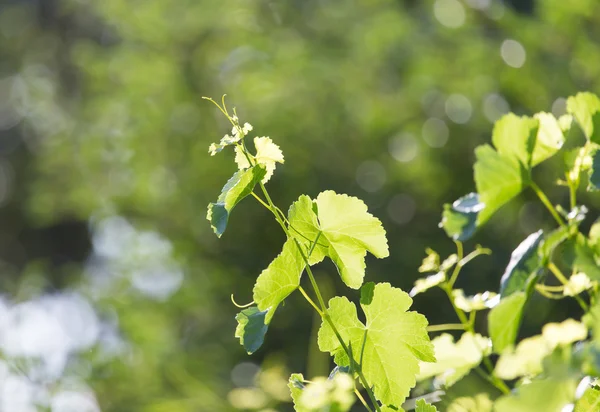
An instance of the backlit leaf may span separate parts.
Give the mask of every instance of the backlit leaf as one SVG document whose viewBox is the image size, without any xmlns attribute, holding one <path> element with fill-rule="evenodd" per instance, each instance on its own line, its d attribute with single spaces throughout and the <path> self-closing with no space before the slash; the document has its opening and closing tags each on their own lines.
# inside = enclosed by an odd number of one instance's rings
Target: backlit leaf
<svg viewBox="0 0 600 412">
<path fill-rule="evenodd" d="M 565 406 L 573 402 L 576 385 L 575 380 L 565 379 L 553 379 L 549 378 L 544 380 L 537 380 L 519 387 L 512 393 L 499 398 L 494 405 L 494 412 L 529 412 L 533 411 L 556 412 L 561 412 Z"/>
<path fill-rule="evenodd" d="M 335 297 L 329 301 L 328 313 L 336 326 L 344 342 L 351 348 L 354 360 L 362 365 L 362 370 L 369 384 L 374 385 L 374 393 L 382 403 L 399 407 L 408 395 L 410 390 L 415 384 L 415 377 L 419 370 L 419 361 L 435 362 L 433 349 L 426 330 L 427 322 L 426 317 L 414 312 L 406 312 L 413 300 L 404 292 L 385 283 L 379 284 L 367 283 L 362 287 L 360 303 L 366 317 L 366 326 L 357 317 L 356 306 L 344 297 Z M 330 352 L 339 366 L 350 366 L 350 361 L 333 331 L 327 322 L 323 322 L 318 335 L 319 348 L 323 351 Z"/>
<path fill-rule="evenodd" d="M 338 373 L 331 379 L 320 377 L 315 378 L 305 385 L 304 379 L 302 374 L 292 374 L 288 383 L 296 412 L 347 412 L 352 406 L 356 399 L 354 392 L 354 379 L 349 375 L 345 373 Z"/>
<path fill-rule="evenodd" d="M 457 381 L 469 373 L 469 371 L 480 363 L 483 356 L 489 354 L 491 350 L 491 340 L 478 334 L 474 334 L 467 332 L 461 336 L 459 341 L 455 343 L 452 335 L 445 333 L 437 337 L 432 340 L 436 361 L 436 363 L 420 362 L 420 371 L 417 377 L 417 382 L 427 378 L 436 376 L 435 386 L 450 387 Z"/>
<path fill-rule="evenodd" d="M 477 220 L 477 225 L 481 225 L 487 221 L 498 209 L 517 195 L 523 190 L 526 185 L 527 180 L 524 176 L 524 171 L 523 167 L 516 158 L 502 156 L 489 145 L 484 145 L 476 148 L 475 153 L 477 160 L 474 166 L 475 181 L 480 202 L 484 203 L 484 207 L 479 213 Z"/>
<path fill-rule="evenodd" d="M 259 310 L 269 310 L 264 322 L 269 323 L 279 304 L 293 292 L 297 289 L 300 283 L 301 274 L 306 266 L 296 244 L 293 239 L 288 239 L 284 244 L 282 251 L 259 276 L 253 290 L 253 298 L 257 305 Z"/>
<path fill-rule="evenodd" d="M 437 408 L 435 406 L 428 404 L 425 400 L 421 399 L 420 399 L 416 401 L 416 405 L 415 412 L 437 412 Z"/>
<path fill-rule="evenodd" d="M 532 157 L 532 153 L 535 147 L 538 124 L 538 120 L 526 116 L 520 117 L 514 114 L 510 113 L 505 115 L 496 122 L 493 129 L 492 140 L 494 146 L 499 154 L 504 157 L 518 159 L 525 167 L 530 168 Z"/>
<path fill-rule="evenodd" d="M 510 261 L 501 279 L 500 292 L 502 298 L 506 297 L 518 291 L 524 291 L 528 285 L 541 271 L 541 262 L 538 253 L 538 247 L 542 239 L 543 232 L 540 230 L 530 235 L 512 252 Z"/>
<path fill-rule="evenodd" d="M 543 112 L 535 115 L 535 119 L 537 119 L 539 123 L 536 139 L 532 154 L 531 165 L 535 166 L 557 153 L 562 147 L 564 145 L 565 139 L 564 135 L 558 120 L 551 114 Z"/>
<path fill-rule="evenodd" d="M 509 346 L 513 345 L 516 339 L 522 316 L 523 308 L 527 299 L 525 292 L 515 292 L 507 298 L 500 300 L 499 304 L 492 309 L 488 316 L 488 321 L 489 333 L 493 343 L 494 352 L 500 353 Z"/>
<path fill-rule="evenodd" d="M 256 185 L 265 175 L 266 171 L 262 166 L 255 166 L 246 170 L 236 172 L 224 186 L 221 193 L 218 198 L 216 203 L 208 204 L 207 217 L 215 234 L 219 237 L 223 234 L 226 228 L 231 211 L 240 201 L 251 193 Z"/>
<path fill-rule="evenodd" d="M 576 402 L 574 412 L 596 412 L 600 410 L 600 390 L 595 387 L 588 387 L 585 391 L 582 397 Z"/>
<path fill-rule="evenodd" d="M 582 92 L 568 98 L 567 101 L 567 112 L 573 115 L 579 125 L 583 131 L 587 139 L 596 143 L 600 143 L 600 136 L 596 133 L 594 133 L 600 123 L 600 99 L 595 94 L 587 92 Z"/>
<path fill-rule="evenodd" d="M 317 246 L 314 262 L 326 254 L 336 265 L 342 279 L 349 287 L 357 289 L 362 285 L 365 272 L 365 257 L 367 250 L 379 258 L 387 257 L 389 253 L 385 231 L 379 220 L 367 212 L 367 206 L 359 199 L 330 191 L 326 191 L 319 194 L 315 202 L 309 202 L 309 198 L 302 196 L 290 209 L 290 224 L 297 229 L 296 239 L 306 245 L 310 244 L 305 238 L 313 239 L 321 231 L 318 243 L 323 246 Z"/>
<path fill-rule="evenodd" d="M 256 306 L 252 306 L 243 310 L 235 316 L 238 323 L 235 333 L 235 337 L 239 338 L 241 344 L 246 350 L 248 354 L 252 354 L 260 348 L 264 340 L 264 337 L 268 329 L 268 325 L 265 321 L 265 317 L 267 316 L 267 311 L 260 311 Z"/>
</svg>

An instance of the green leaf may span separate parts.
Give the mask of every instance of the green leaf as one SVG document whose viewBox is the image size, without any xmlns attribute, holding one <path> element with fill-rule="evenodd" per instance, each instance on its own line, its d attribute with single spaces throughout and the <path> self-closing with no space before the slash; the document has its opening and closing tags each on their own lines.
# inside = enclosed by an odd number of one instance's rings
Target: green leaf
<svg viewBox="0 0 600 412">
<path fill-rule="evenodd" d="M 501 392 L 486 380 L 473 371 L 471 373 L 459 381 L 451 387 L 445 390 L 445 394 L 438 405 L 440 409 L 446 412 L 492 412 L 493 400 L 500 396 Z"/>
<path fill-rule="evenodd" d="M 594 133 L 600 122 L 599 111 L 600 113 L 600 100 L 594 93 L 584 92 L 570 97 L 567 100 L 567 112 L 573 115 L 577 122 L 580 126 L 588 140 L 596 143 L 600 143 L 600 135 Z"/>
<path fill-rule="evenodd" d="M 234 174 L 224 186 L 221 193 L 218 198 L 216 203 L 208 204 L 207 217 L 215 234 L 219 237 L 223 234 L 226 228 L 231 211 L 240 201 L 251 193 L 256 185 L 264 176 L 266 172 L 262 166 L 255 166 L 243 171 L 239 171 Z"/>
<path fill-rule="evenodd" d="M 352 406 L 356 399 L 354 395 L 354 380 L 350 375 L 343 373 L 338 373 L 331 379 L 327 379 L 323 377 L 318 377 L 313 379 L 305 386 L 303 374 L 292 374 L 288 383 L 296 412 L 347 412 Z"/>
<path fill-rule="evenodd" d="M 416 407 L 415 412 L 437 412 L 437 408 L 435 406 L 428 404 L 425 400 L 421 399 L 420 399 L 416 401 Z"/>
<path fill-rule="evenodd" d="M 256 306 L 252 306 L 243 310 L 235 316 L 238 323 L 235 333 L 235 337 L 239 339 L 241 344 L 249 354 L 256 352 L 264 342 L 264 337 L 268 329 L 268 325 L 265 321 L 265 317 L 267 316 L 267 311 L 260 311 Z"/>
<path fill-rule="evenodd" d="M 451 386 L 467 374 L 481 362 L 483 356 L 489 354 L 491 349 L 491 343 L 490 339 L 477 334 L 466 332 L 461 337 L 459 341 L 455 343 L 452 335 L 445 333 L 437 337 L 432 340 L 436 361 L 435 363 L 420 362 L 420 371 L 417 377 L 417 381 L 421 381 L 430 377 L 436 376 L 435 387 L 445 386 L 446 388 Z"/>
<path fill-rule="evenodd" d="M 542 241 L 538 248 L 538 254 L 540 258 L 540 263 L 543 267 L 551 260 L 554 250 L 561 244 L 568 239 L 569 231 L 567 227 L 562 226 L 554 230 L 544 236 Z"/>
<path fill-rule="evenodd" d="M 415 377 L 419 370 L 419 361 L 435 362 L 433 348 L 426 331 L 427 321 L 424 316 L 414 312 L 406 312 L 413 300 L 403 291 L 386 283 L 377 284 L 367 283 L 362 287 L 360 303 L 366 317 L 366 326 L 357 317 L 356 306 L 344 297 L 335 297 L 329 301 L 328 314 L 337 328 L 342 339 L 351 348 L 353 360 L 362 365 L 362 370 L 369 384 L 374 386 L 374 394 L 383 404 L 400 406 L 415 383 Z M 331 353 L 339 366 L 350 366 L 350 361 L 329 324 L 324 320 L 318 334 L 318 343 L 321 350 Z"/>
<path fill-rule="evenodd" d="M 587 190 L 590 191 L 595 191 L 600 190 L 600 150 L 596 147 L 591 154 L 592 165 L 589 171 L 589 174 Z"/>
<path fill-rule="evenodd" d="M 489 145 L 484 145 L 476 148 L 475 153 L 477 160 L 474 166 L 475 181 L 480 200 L 485 206 L 480 212 L 477 218 L 477 225 L 480 226 L 488 220 L 498 209 L 517 195 L 525 188 L 527 180 L 526 172 L 517 159 L 502 156 Z"/>
<path fill-rule="evenodd" d="M 282 251 L 259 276 L 253 290 L 253 298 L 257 305 L 259 310 L 269 310 L 264 322 L 270 323 L 271 319 L 280 303 L 299 287 L 301 275 L 306 266 L 298 248 L 293 239 L 288 239 L 284 244 Z"/>
<path fill-rule="evenodd" d="M 319 234 L 319 225 L 316 210 L 316 205 L 309 196 L 301 195 L 298 200 L 291 205 L 288 212 L 289 228 L 289 232 L 299 243 L 305 247 L 306 254 L 310 249 L 312 244 Z M 320 236 L 316 246 L 308 259 L 310 266 L 322 261 L 327 254 L 328 250 L 327 242 Z"/>
<path fill-rule="evenodd" d="M 522 339 L 514 350 L 508 349 L 503 352 L 497 362 L 494 373 L 498 377 L 502 379 L 509 380 L 515 379 L 522 376 L 534 376 L 543 371 L 542 360 L 552 351 L 547 342 L 541 334 L 530 338 Z"/>
<path fill-rule="evenodd" d="M 539 123 L 536 139 L 532 154 L 531 165 L 535 166 L 554 155 L 561 149 L 565 142 L 565 138 L 559 122 L 551 113 L 542 113 L 535 114 L 535 118 Z"/>
<path fill-rule="evenodd" d="M 440 284 L 446 280 L 446 273 L 442 271 L 437 273 L 423 278 L 415 280 L 414 286 L 411 290 L 409 296 L 413 297 L 420 293 L 422 293 Z"/>
<path fill-rule="evenodd" d="M 500 292 L 502 298 L 509 296 L 515 292 L 520 291 L 525 291 L 528 285 L 537 278 L 542 271 L 541 262 L 538 253 L 538 247 L 542 239 L 543 231 L 540 230 L 528 236 L 512 253 L 510 261 L 501 279 Z"/>
<path fill-rule="evenodd" d="M 582 397 L 576 402 L 574 412 L 596 412 L 600 410 L 600 390 L 595 387 L 588 387 L 585 391 Z"/>
<path fill-rule="evenodd" d="M 499 154 L 506 158 L 515 158 L 519 160 L 524 167 L 530 168 L 532 157 L 532 153 L 535 147 L 538 124 L 537 120 L 526 116 L 520 117 L 510 113 L 497 120 L 493 128 L 492 141 L 494 146 Z"/>
<path fill-rule="evenodd" d="M 418 270 L 420 273 L 431 272 L 437 272 L 440 267 L 440 258 L 439 254 L 430 248 L 426 249 L 427 256 L 423 260 L 421 265 Z"/>
<path fill-rule="evenodd" d="M 300 234 L 295 235 L 299 242 L 301 237 L 306 247 L 309 243 L 305 238 L 313 240 L 320 231 L 319 244 L 316 259 L 326 254 L 335 263 L 342 279 L 349 287 L 357 289 L 362 285 L 365 272 L 365 258 L 367 250 L 379 258 L 387 257 L 389 253 L 386 234 L 379 220 L 367 212 L 367 206 L 359 199 L 330 191 L 326 191 L 319 194 L 313 205 L 304 195 L 295 203 L 290 211 L 290 223 Z"/>
<path fill-rule="evenodd" d="M 464 241 L 470 239 L 475 232 L 478 214 L 484 208 L 484 204 L 479 201 L 479 195 L 476 193 L 470 193 L 456 200 L 452 205 L 448 204 L 444 204 L 444 210 L 442 214 L 442 219 L 439 226 L 443 228 L 448 236 L 455 240 Z"/>
<path fill-rule="evenodd" d="M 595 249 L 582 234 L 579 233 L 575 238 L 568 241 L 563 257 L 567 264 L 567 265 L 572 267 L 574 271 L 585 273 L 591 280 L 600 281 L 600 267 L 596 259 Z"/>
<path fill-rule="evenodd" d="M 556 412 L 561 412 L 565 406 L 573 402 L 576 385 L 573 380 L 566 380 L 546 379 L 544 380 L 538 380 L 525 385 L 520 386 L 514 393 L 499 398 L 494 405 L 494 412 L 529 412 L 533 411 Z"/>
<path fill-rule="evenodd" d="M 525 292 L 516 292 L 506 298 L 501 300 L 490 312 L 488 317 L 489 333 L 493 343 L 494 352 L 500 353 L 509 346 L 513 345 L 516 339 L 522 316 L 523 308 L 526 302 L 527 297 Z"/>
</svg>

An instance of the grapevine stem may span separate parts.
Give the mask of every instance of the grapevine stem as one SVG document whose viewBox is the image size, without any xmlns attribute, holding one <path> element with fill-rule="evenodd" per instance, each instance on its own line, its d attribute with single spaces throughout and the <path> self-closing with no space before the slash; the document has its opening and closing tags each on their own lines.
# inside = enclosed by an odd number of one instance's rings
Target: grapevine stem
<svg viewBox="0 0 600 412">
<path fill-rule="evenodd" d="M 315 303 L 308 295 L 304 289 L 300 286 L 299 285 L 299 290 L 304 297 L 308 302 L 322 318 L 324 315 L 322 311 L 321 311 Z"/>
<path fill-rule="evenodd" d="M 548 268 L 554 275 L 563 285 L 567 285 L 568 284 L 568 280 L 565 276 L 560 270 L 553 262 L 549 262 L 548 264 Z M 576 295 L 574 297 L 580 306 L 584 311 L 584 312 L 588 312 L 589 309 L 587 304 L 583 301 L 580 296 Z"/>
<path fill-rule="evenodd" d="M 464 330 L 465 328 L 463 324 L 441 324 L 437 325 L 431 325 L 427 326 L 427 331 L 430 332 L 437 332 L 451 330 Z"/>
<path fill-rule="evenodd" d="M 531 187 L 544 205 L 549 211 L 560 226 L 565 226 L 564 222 L 558 213 L 555 207 L 553 206 L 548 198 L 535 182 L 531 181 L 530 184 Z"/>
<path fill-rule="evenodd" d="M 361 402 L 368 412 L 372 412 L 372 410 L 369 406 L 364 398 L 356 388 L 355 387 L 354 392 L 357 397 Z"/>
</svg>

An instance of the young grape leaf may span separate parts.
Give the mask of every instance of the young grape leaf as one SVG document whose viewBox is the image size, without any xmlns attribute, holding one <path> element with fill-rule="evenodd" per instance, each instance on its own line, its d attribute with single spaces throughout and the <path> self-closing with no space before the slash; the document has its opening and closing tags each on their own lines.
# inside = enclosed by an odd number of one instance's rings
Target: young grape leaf
<svg viewBox="0 0 600 412">
<path fill-rule="evenodd" d="M 587 290 L 591 289 L 597 282 L 591 280 L 586 274 L 582 272 L 578 272 L 571 275 L 568 280 L 567 284 L 564 285 L 563 295 L 568 296 L 575 296 Z"/>
<path fill-rule="evenodd" d="M 409 294 L 412 297 L 416 296 L 417 294 L 422 293 L 440 284 L 446 280 L 446 272 L 441 271 L 437 273 L 423 278 L 415 280 L 414 286 L 411 290 Z"/>
<path fill-rule="evenodd" d="M 576 402 L 574 412 L 597 412 L 600 408 L 600 390 L 595 387 L 588 387 L 585 391 L 582 397 Z"/>
<path fill-rule="evenodd" d="M 258 182 L 265 176 L 266 171 L 261 165 L 256 165 L 246 170 L 236 172 L 224 186 L 221 193 L 218 198 L 216 203 L 208 204 L 207 217 L 215 234 L 219 237 L 223 234 L 226 228 L 231 211 L 240 201 L 251 193 Z"/>
<path fill-rule="evenodd" d="M 532 155 L 536 142 L 536 135 L 538 131 L 538 120 L 526 116 L 520 117 L 512 113 L 505 115 L 496 122 L 493 129 L 492 142 L 497 151 L 502 157 L 518 159 L 523 166 L 529 168 L 532 160 Z"/>
<path fill-rule="evenodd" d="M 595 249 L 582 234 L 579 233 L 574 239 L 571 239 L 567 242 L 567 246 L 563 254 L 563 258 L 568 266 L 572 267 L 574 271 L 585 273 L 591 280 L 600 281 L 600 267 L 597 262 L 596 258 Z"/>
<path fill-rule="evenodd" d="M 264 322 L 269 324 L 279 304 L 293 292 L 297 289 L 300 283 L 301 275 L 305 267 L 304 261 L 296 244 L 293 239 L 289 239 L 284 243 L 282 251 L 258 277 L 253 290 L 253 298 L 257 305 L 259 310 L 269 310 Z"/>
<path fill-rule="evenodd" d="M 490 311 L 488 318 L 488 323 L 489 333 L 493 343 L 493 348 L 495 353 L 501 353 L 506 348 L 514 344 L 516 339 L 522 316 L 523 308 L 526 302 L 527 297 L 525 292 L 515 292 L 507 298 L 500 300 L 499 304 Z"/>
<path fill-rule="evenodd" d="M 310 383 L 304 384 L 304 379 L 302 374 L 292 374 L 288 383 L 296 412 L 320 412 L 324 411 L 335 412 L 347 412 L 352 406 L 356 399 L 354 395 L 354 380 L 350 375 L 343 373 L 337 373 L 333 379 L 327 379 L 323 377 L 319 377 L 312 379 Z"/>
<path fill-rule="evenodd" d="M 532 167 L 542 162 L 557 153 L 562 147 L 565 141 L 565 137 L 558 120 L 550 113 L 541 112 L 536 114 L 535 117 L 539 123 L 536 139 L 532 154 L 531 163 Z"/>
<path fill-rule="evenodd" d="M 542 271 L 541 262 L 538 253 L 538 247 L 542 239 L 543 231 L 540 230 L 528 236 L 512 253 L 510 261 L 501 279 L 500 292 L 502 299 L 517 291 L 525 291 L 529 283 L 537 278 Z"/>
<path fill-rule="evenodd" d="M 494 405 L 494 412 L 529 412 L 533 411 L 556 412 L 561 412 L 565 406 L 573 402 L 576 386 L 576 382 L 571 379 L 556 379 L 548 378 L 543 380 L 538 380 L 520 386 L 512 393 L 499 398 Z"/>
<path fill-rule="evenodd" d="M 314 239 L 320 230 L 319 244 L 315 260 L 325 254 L 335 263 L 342 279 L 349 287 L 357 289 L 362 285 L 365 272 L 365 258 L 367 250 L 379 258 L 387 257 L 389 253 L 386 234 L 379 220 L 367 212 L 367 206 L 359 199 L 330 191 L 326 191 L 319 194 L 315 202 L 309 204 L 307 198 L 303 196 L 295 203 L 290 211 L 290 223 L 299 233 L 297 237 Z"/>
<path fill-rule="evenodd" d="M 493 400 L 500 396 L 501 392 L 490 383 L 479 375 L 474 370 L 472 372 L 459 381 L 451 387 L 445 389 L 445 395 L 441 397 L 441 401 L 437 406 L 442 410 L 446 412 L 492 412 L 493 404 Z"/>
<path fill-rule="evenodd" d="M 600 99 L 594 94 L 588 92 L 584 92 L 570 97 L 567 100 L 567 112 L 573 115 L 577 122 L 580 126 L 588 140 L 596 143 L 600 143 L 600 134 L 594 133 L 596 129 L 598 129 L 600 122 Z"/>
<path fill-rule="evenodd" d="M 268 329 L 268 324 L 264 321 L 267 315 L 267 311 L 260 311 L 256 306 L 252 306 L 243 310 L 235 316 L 238 323 L 235 333 L 235 337 L 239 338 L 240 342 L 249 355 L 255 352 L 260 348 L 264 341 L 264 337 Z"/>
<path fill-rule="evenodd" d="M 521 340 L 514 350 L 508 348 L 503 351 L 495 367 L 494 374 L 501 379 L 510 380 L 523 376 L 534 376 L 539 374 L 543 370 L 542 361 L 552 350 L 547 342 L 541 334 Z"/>
<path fill-rule="evenodd" d="M 540 258 L 540 265 L 545 266 L 551 260 L 554 250 L 561 244 L 568 239 L 569 231 L 567 227 L 562 226 L 554 230 L 544 236 L 541 243 L 538 248 L 538 254 Z"/>
<path fill-rule="evenodd" d="M 521 192 L 528 182 L 526 171 L 516 158 L 507 157 L 501 155 L 488 145 L 483 145 L 475 149 L 476 161 L 474 168 L 475 181 L 480 200 L 485 206 L 479 213 L 477 220 L 477 225 L 480 226 L 484 223 L 502 206 Z"/>
<path fill-rule="evenodd" d="M 437 337 L 432 340 L 435 356 L 437 361 L 434 363 L 420 362 L 420 371 L 417 377 L 417 381 L 421 381 L 432 376 L 436 376 L 435 386 L 448 388 L 467 374 L 481 362 L 483 356 L 489 354 L 491 349 L 491 343 L 490 339 L 477 334 L 466 332 L 461 337 L 459 341 L 455 343 L 452 335 L 445 333 Z"/>
<path fill-rule="evenodd" d="M 437 412 L 437 408 L 435 406 L 428 404 L 425 400 L 421 399 L 420 399 L 416 401 L 416 407 L 415 412 Z"/>
<path fill-rule="evenodd" d="M 424 316 L 414 312 L 406 312 L 413 301 L 405 292 L 386 283 L 377 284 L 367 283 L 362 287 L 360 303 L 366 317 L 366 326 L 358 319 L 356 306 L 344 297 L 335 297 L 329 301 L 328 314 L 337 328 L 342 339 L 351 350 L 353 360 L 360 365 L 368 383 L 374 386 L 375 395 L 383 404 L 400 406 L 408 395 L 410 390 L 415 384 L 415 377 L 419 370 L 419 361 L 435 362 L 433 347 L 426 332 L 427 321 Z M 332 354 L 337 364 L 341 366 L 350 366 L 350 361 L 329 323 L 323 321 L 318 334 L 318 343 L 321 350 Z"/>
<path fill-rule="evenodd" d="M 464 241 L 470 239 L 475 232 L 477 224 L 477 219 L 479 212 L 483 209 L 485 205 L 479 201 L 479 195 L 476 193 L 470 193 L 458 199 L 450 205 L 445 203 L 441 221 L 439 226 L 443 228 L 448 236 L 455 240 Z"/>
<path fill-rule="evenodd" d="M 590 191 L 595 191 L 600 190 L 600 151 L 597 147 L 591 154 L 592 163 L 591 167 L 589 171 L 588 185 L 587 190 Z"/>
<path fill-rule="evenodd" d="M 308 195 L 301 195 L 298 200 L 291 205 L 288 212 L 289 229 L 290 235 L 294 237 L 300 244 L 304 246 L 306 253 L 311 249 L 312 244 L 319 234 L 319 225 L 316 210 L 316 205 Z M 322 261 L 327 254 L 328 248 L 326 240 L 320 235 L 317 243 L 308 259 L 310 266 Z"/>
</svg>

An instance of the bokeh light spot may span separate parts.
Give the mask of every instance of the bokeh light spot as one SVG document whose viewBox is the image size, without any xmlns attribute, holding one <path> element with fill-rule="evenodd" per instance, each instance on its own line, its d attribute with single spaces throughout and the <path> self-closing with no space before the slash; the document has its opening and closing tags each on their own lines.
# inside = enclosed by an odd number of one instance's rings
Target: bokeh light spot
<svg viewBox="0 0 600 412">
<path fill-rule="evenodd" d="M 406 163 L 411 161 L 416 158 L 419 152 L 419 145 L 416 138 L 411 134 L 405 133 L 400 135 L 392 137 L 389 141 L 388 145 L 388 149 L 392 157 L 397 161 L 402 163 Z"/>
<path fill-rule="evenodd" d="M 407 194 L 402 193 L 394 196 L 389 202 L 387 207 L 387 211 L 389 216 L 396 224 L 403 225 L 409 223 L 413 218 L 415 214 L 416 210 L 416 203 L 412 197 Z"/>
<path fill-rule="evenodd" d="M 470 100 L 466 96 L 459 94 L 454 94 L 449 96 L 445 104 L 445 108 L 448 118 L 454 122 L 458 124 L 462 124 L 466 123 L 470 120 L 472 113 L 472 106 Z"/>
<path fill-rule="evenodd" d="M 424 122 L 422 129 L 422 136 L 425 141 L 430 147 L 435 148 L 439 148 L 443 147 L 447 143 L 449 135 L 449 131 L 447 125 L 443 120 L 436 118 L 430 118 Z"/>
<path fill-rule="evenodd" d="M 465 10 L 463 5 L 458 0 L 437 0 L 434 4 L 434 14 L 437 20 L 443 25 L 450 28 L 457 28 L 461 26 L 465 23 Z"/>
<path fill-rule="evenodd" d="M 364 190 L 371 193 L 378 191 L 384 186 L 387 176 L 385 169 L 382 164 L 377 161 L 372 160 L 368 160 L 359 165 L 356 171 L 356 180 L 359 186 Z"/>
<path fill-rule="evenodd" d="M 502 58 L 507 65 L 515 68 L 519 68 L 523 66 L 526 60 L 526 53 L 525 49 L 522 44 L 515 40 L 511 39 L 507 39 L 502 43 L 500 52 Z"/>
</svg>

